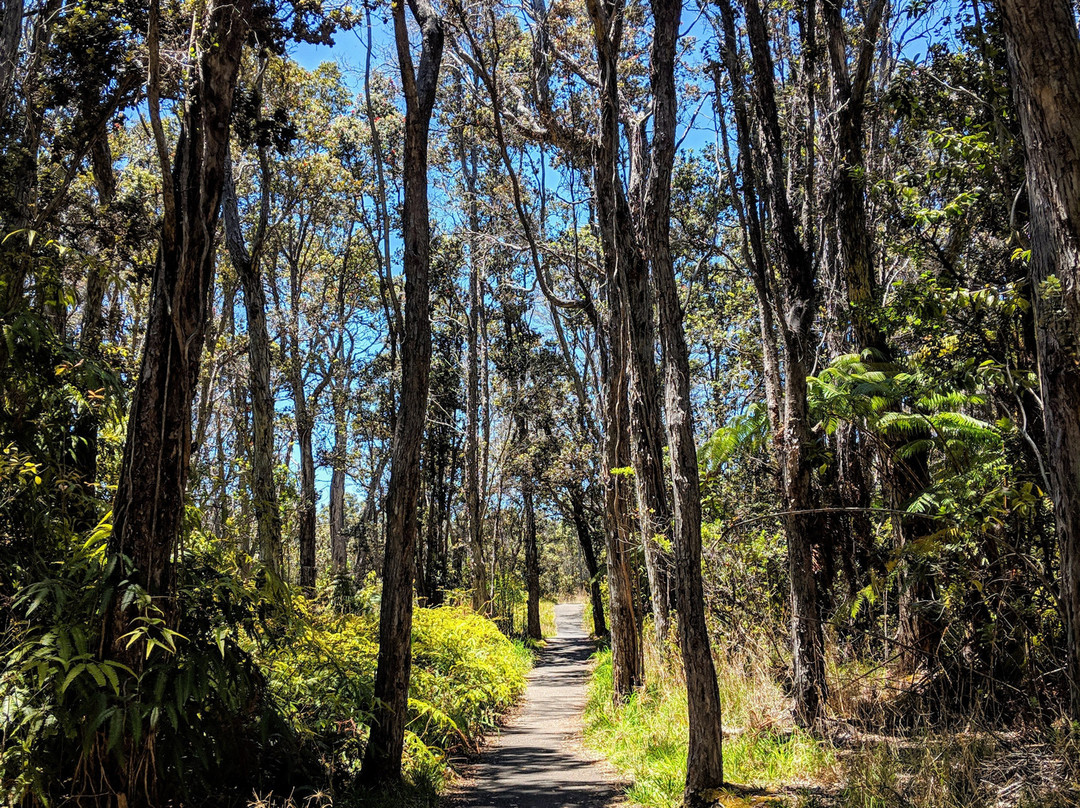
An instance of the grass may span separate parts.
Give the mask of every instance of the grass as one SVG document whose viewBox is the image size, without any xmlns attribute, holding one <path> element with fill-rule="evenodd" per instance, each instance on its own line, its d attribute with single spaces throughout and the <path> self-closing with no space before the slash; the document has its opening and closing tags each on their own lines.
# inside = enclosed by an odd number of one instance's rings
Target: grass
<svg viewBox="0 0 1080 808">
<path fill-rule="evenodd" d="M 1038 733 L 983 728 L 974 717 L 969 729 L 946 731 L 930 723 L 889 735 L 873 735 L 849 725 L 849 737 L 837 736 L 837 745 L 794 728 L 790 720 L 791 706 L 767 665 L 768 654 L 745 650 L 737 654 L 723 654 L 717 671 L 725 725 L 724 756 L 725 780 L 775 796 L 747 796 L 736 790 L 720 799 L 723 806 L 782 805 L 803 808 L 1063 808 L 1080 804 L 1080 735 L 1062 729 Z M 677 665 L 665 669 L 653 653 L 647 656 L 647 685 L 621 705 L 612 702 L 611 651 L 598 653 L 585 712 L 585 740 L 631 782 L 625 794 L 628 804 L 653 808 L 674 808 L 682 803 L 688 733 L 685 686 Z M 886 711 L 898 709 L 891 701 L 902 678 L 896 672 L 856 666 L 852 669 L 832 667 L 834 715 L 869 715 L 869 726 L 879 726 Z M 861 695 L 841 685 L 842 680 L 857 681 L 869 692 Z"/>
<path fill-rule="evenodd" d="M 608 758 L 614 767 L 633 781 L 625 796 L 630 803 L 651 808 L 672 808 L 681 804 L 685 777 L 688 724 L 685 685 L 674 670 L 664 669 L 655 657 L 648 659 L 646 687 L 618 706 L 612 702 L 612 674 L 610 650 L 598 653 L 585 714 L 585 742 Z M 759 673 L 749 658 L 741 665 L 730 664 L 720 671 L 719 681 L 726 726 L 739 728 L 724 740 L 725 780 L 759 788 L 801 787 L 832 778 L 836 762 L 831 747 L 782 722 L 784 700 L 779 688 Z"/>
<path fill-rule="evenodd" d="M 540 615 L 542 632 L 542 636 L 546 639 L 557 636 L 557 630 L 555 614 L 556 601 L 547 599 L 541 599 L 540 604 Z"/>
<path fill-rule="evenodd" d="M 557 630 L 555 616 L 556 601 L 542 598 L 539 603 L 542 641 L 529 641 L 525 643 L 535 648 L 542 648 L 545 640 L 556 636 Z M 522 632 L 527 624 L 527 605 L 524 601 L 514 605 L 514 627 Z"/>
</svg>

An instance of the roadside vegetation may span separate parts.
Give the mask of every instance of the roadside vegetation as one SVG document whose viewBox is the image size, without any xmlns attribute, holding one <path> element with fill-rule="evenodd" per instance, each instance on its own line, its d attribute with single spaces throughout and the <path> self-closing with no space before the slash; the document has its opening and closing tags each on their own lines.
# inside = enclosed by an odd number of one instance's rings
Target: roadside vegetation
<svg viewBox="0 0 1080 808">
<path fill-rule="evenodd" d="M 198 0 L 5 0 L 0 11 L 0 797 L 16 808 L 239 808 L 245 801 L 431 799 L 455 750 L 471 749 L 520 693 L 529 659 L 554 629 L 546 598 L 583 591 L 597 638 L 606 641 L 589 712 L 589 738 L 635 779 L 634 800 L 698 808 L 733 782 L 782 800 L 857 808 L 1007 808 L 1080 804 L 1080 36 L 1071 0 Z"/>
<path fill-rule="evenodd" d="M 491 620 L 455 603 L 417 611 L 412 630 L 413 657 L 402 786 L 392 792 L 366 792 L 356 780 L 372 715 L 381 589 L 374 577 L 355 592 L 325 583 L 314 600 L 263 572 L 241 571 L 235 556 L 204 536 L 188 549 L 175 629 L 163 629 L 160 612 L 147 603 L 141 627 L 129 639 L 145 663 L 137 673 L 115 659 L 95 660 L 96 637 L 85 630 L 104 596 L 107 529 L 101 528 L 90 543 L 71 545 L 68 557 L 56 560 L 36 585 L 17 592 L 7 626 L 18 642 L 9 649 L 0 686 L 4 731 L 0 776 L 5 802 L 53 804 L 100 786 L 90 775 L 103 754 L 122 753 L 128 766 L 147 765 L 138 745 L 123 745 L 125 733 L 137 741 L 151 737 L 159 755 L 160 791 L 149 792 L 153 799 L 168 793 L 190 804 L 244 804 L 254 795 L 279 800 L 289 796 L 297 805 L 432 804 L 450 771 L 448 756 L 475 750 L 481 738 L 520 697 L 534 656 L 522 640 L 510 639 Z"/>
</svg>

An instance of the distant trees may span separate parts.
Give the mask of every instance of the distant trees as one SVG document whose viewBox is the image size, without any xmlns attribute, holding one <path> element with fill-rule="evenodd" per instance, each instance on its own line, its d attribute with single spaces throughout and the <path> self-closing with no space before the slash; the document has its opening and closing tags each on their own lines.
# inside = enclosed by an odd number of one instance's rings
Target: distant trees
<svg viewBox="0 0 1080 808">
<path fill-rule="evenodd" d="M 83 626 L 89 654 L 140 672 L 150 662 L 134 638 L 184 619 L 187 576 L 222 576 L 198 622 L 202 638 L 251 630 L 246 615 L 298 584 L 307 610 L 364 611 L 379 599 L 381 640 L 365 779 L 397 780 L 406 726 L 412 609 L 468 600 L 506 632 L 540 639 L 542 598 L 560 587 L 586 587 L 596 635 L 611 635 L 615 697 L 627 698 L 647 680 L 646 661 L 684 667 L 690 730 L 686 802 L 695 803 L 724 780 L 716 665 L 736 642 L 767 631 L 799 724 L 814 730 L 835 706 L 830 653 L 921 676 L 928 697 L 963 707 L 973 697 L 1048 717 L 1067 686 L 1080 716 L 1080 304 L 1077 297 L 1080 34 L 1066 0 L 962 4 L 946 13 L 920 2 L 900 14 L 887 2 L 716 0 L 693 14 L 680 2 L 526 3 L 412 0 L 392 7 L 397 63 L 389 76 L 376 67 L 378 14 L 291 4 L 286 18 L 255 2 L 175 7 L 15 1 L 0 16 L 0 543 L 17 560 L 0 566 L 0 582 L 25 592 L 55 563 L 90 553 L 109 569 L 104 626 Z M 304 68 L 282 50 L 287 39 L 325 40 L 336 26 L 357 26 L 367 47 L 361 69 Z M 905 44 L 907 22 L 952 32 L 922 49 Z M 233 612 L 220 605 L 226 589 L 245 604 Z"/>
</svg>

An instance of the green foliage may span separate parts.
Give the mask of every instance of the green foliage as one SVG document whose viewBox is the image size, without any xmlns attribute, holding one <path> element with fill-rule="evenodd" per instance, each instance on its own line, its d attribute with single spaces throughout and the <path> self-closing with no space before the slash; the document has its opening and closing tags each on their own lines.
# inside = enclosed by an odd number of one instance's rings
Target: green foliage
<svg viewBox="0 0 1080 808">
<path fill-rule="evenodd" d="M 13 599 L 0 676 L 0 730 L 4 743 L 0 779 L 8 799 L 49 801 L 61 794 L 90 793 L 92 773 L 125 767 L 155 771 L 158 794 L 170 793 L 190 802 L 242 803 L 253 791 L 286 793 L 305 784 L 344 789 L 358 771 L 371 712 L 373 679 L 377 655 L 376 590 L 361 590 L 352 602 L 369 607 L 358 614 L 342 614 L 310 604 L 264 573 L 246 578 L 220 543 L 195 532 L 182 559 L 176 611 L 170 620 L 139 588 L 109 573 L 124 562 L 105 554 L 110 525 L 105 521 L 85 541 L 71 540 L 66 555 L 33 571 Z M 406 773 L 413 783 L 430 788 L 445 775 L 444 750 L 463 745 L 470 747 L 523 692 L 531 652 L 501 635 L 492 622 L 461 608 L 417 609 Z M 114 598 L 137 605 L 137 615 L 119 644 L 138 649 L 138 671 L 114 659 L 100 635 Z M 24 478 L 33 473 L 21 465 L 16 472 Z"/>
<path fill-rule="evenodd" d="M 13 598 L 13 624 L 3 651 L 2 683 L 4 754 L 0 767 L 4 791 L 14 799 L 26 794 L 44 802 L 62 793 L 92 793 L 94 772 L 126 770 L 154 772 L 156 793 L 170 792 L 195 802 L 214 792 L 239 800 L 253 786 L 265 785 L 270 772 L 278 776 L 303 763 L 290 730 L 264 700 L 264 679 L 244 645 L 262 611 L 275 605 L 241 579 L 220 554 L 190 551 L 184 559 L 174 615 L 168 621 L 160 606 L 126 578 L 124 560 L 106 554 L 110 523 L 104 522 L 84 541 L 73 540 L 65 557 L 40 566 Z M 116 601 L 134 606 L 136 615 L 117 644 L 136 651 L 137 670 L 117 660 L 102 633 Z"/>
<path fill-rule="evenodd" d="M 261 643 L 255 657 L 265 671 L 274 704 L 299 736 L 314 749 L 334 782 L 347 783 L 359 771 L 371 713 L 378 648 L 377 586 L 371 583 L 357 594 L 357 602 L 371 604 L 358 614 L 341 614 L 318 608 L 299 597 L 294 598 L 295 611 L 284 635 L 272 643 Z M 461 746 L 475 748 L 481 735 L 521 696 L 531 661 L 529 650 L 503 636 L 492 622 L 462 607 L 447 606 L 414 610 L 412 669 L 406 751 L 406 777 L 416 786 L 436 786 L 445 774 L 445 751 Z"/>
<path fill-rule="evenodd" d="M 658 808 L 681 806 L 686 772 L 688 725 L 685 683 L 659 665 L 649 665 L 647 686 L 623 703 L 613 701 L 611 651 L 600 652 L 590 685 L 585 715 L 586 742 L 604 754 L 619 771 L 633 780 L 625 795 L 632 804 Z M 782 702 L 777 689 L 764 671 L 731 666 L 718 670 L 725 727 L 739 727 L 733 737 L 724 740 L 725 780 L 762 787 L 826 776 L 834 763 L 832 751 L 826 744 L 801 731 L 770 724 L 762 710 L 772 713 Z"/>
</svg>

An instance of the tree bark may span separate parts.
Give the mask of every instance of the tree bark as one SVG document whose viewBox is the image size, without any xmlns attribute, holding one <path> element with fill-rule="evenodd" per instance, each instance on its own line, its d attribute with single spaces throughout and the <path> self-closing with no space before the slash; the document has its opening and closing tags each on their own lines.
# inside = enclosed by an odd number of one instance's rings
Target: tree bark
<svg viewBox="0 0 1080 808">
<path fill-rule="evenodd" d="M 6 129 L 12 102 L 22 29 L 24 8 L 24 0 L 4 0 L 2 16 L 0 20 L 0 129 Z"/>
<path fill-rule="evenodd" d="M 163 221 L 149 317 L 138 379 L 129 416 L 127 436 L 116 497 L 110 551 L 128 557 L 134 569 L 133 579 L 169 611 L 168 599 L 173 594 L 173 555 L 181 527 L 191 445 L 191 415 L 209 310 L 209 297 L 214 275 L 214 243 L 222 191 L 231 110 L 241 52 L 247 34 L 251 7 L 250 0 L 210 0 L 205 11 L 172 170 L 164 165 L 164 191 L 174 202 L 175 216 Z M 111 640 L 114 655 L 139 669 L 143 649 L 127 646 L 123 638 L 132 611 L 116 603 L 113 608 Z"/>
<path fill-rule="evenodd" d="M 605 460 L 606 526 L 614 698 L 623 699 L 644 683 L 644 665 L 634 594 L 634 578 L 630 561 L 631 548 L 629 510 L 630 490 L 625 471 L 631 463 L 628 389 L 629 341 L 625 280 L 619 265 L 620 255 L 633 255 L 633 251 L 619 250 L 618 239 L 632 236 L 629 211 L 618 173 L 619 126 L 618 63 L 623 21 L 621 0 L 588 0 L 587 5 L 592 23 L 600 78 L 598 135 L 594 149 L 594 183 L 608 306 L 605 322 L 607 345 L 606 358 L 602 355 L 606 418 L 604 456 Z"/>
<path fill-rule="evenodd" d="M 347 574 L 347 538 L 345 534 L 345 500 L 346 458 L 348 450 L 348 429 L 346 421 L 345 390 L 335 390 L 333 411 L 334 417 L 334 432 L 333 463 L 329 497 L 329 525 L 331 552 L 331 561 L 335 579 Z"/>
<path fill-rule="evenodd" d="M 525 555 L 527 602 L 527 622 L 526 631 L 528 639 L 542 640 L 542 633 L 539 604 L 540 600 L 540 562 L 537 540 L 536 519 L 533 499 L 534 493 L 533 471 L 530 466 L 521 480 L 525 530 Z"/>
<path fill-rule="evenodd" d="M 629 341 L 629 377 L 628 392 L 630 407 L 631 459 L 633 465 L 638 518 L 650 591 L 650 599 L 658 645 L 663 649 L 670 636 L 671 597 L 668 565 L 661 543 L 670 544 L 672 540 L 672 518 L 663 467 L 663 425 L 659 405 L 659 390 L 655 362 L 656 341 L 653 320 L 653 302 L 648 275 L 648 266 L 636 248 L 621 261 L 625 274 Z"/>
<path fill-rule="evenodd" d="M 775 70 L 766 22 L 758 0 L 747 0 L 745 5 L 755 102 L 763 149 L 764 175 L 762 179 L 779 274 L 779 324 L 785 348 L 785 363 L 782 429 L 778 440 L 784 502 L 788 512 L 783 521 L 788 547 L 788 564 L 792 627 L 793 675 L 797 722 L 808 727 L 822 719 L 826 694 L 823 636 L 817 599 L 813 547 L 816 525 L 813 517 L 810 466 L 811 438 L 806 383 L 814 352 L 812 329 L 817 309 L 816 270 L 813 258 L 800 238 L 790 200 L 775 85 Z M 728 0 L 719 2 L 726 29 L 734 31 L 733 15 Z"/>
<path fill-rule="evenodd" d="M 680 642 L 687 686 L 689 726 L 689 742 L 684 799 L 686 806 L 712 803 L 705 793 L 723 785 L 721 708 L 705 612 L 701 572 L 701 495 L 691 402 L 691 371 L 682 311 L 670 245 L 671 185 L 676 145 L 677 105 L 675 62 L 683 0 L 652 0 L 654 28 L 649 77 L 653 94 L 653 133 L 649 174 L 645 193 L 643 231 L 658 294 L 660 330 L 665 384 L 665 406 L 673 488 L 675 580 Z"/>
<path fill-rule="evenodd" d="M 292 335 L 292 351 L 289 368 L 289 382 L 292 392 L 294 411 L 294 418 L 300 462 L 300 495 L 298 507 L 299 583 L 303 591 L 310 597 L 314 594 L 317 577 L 316 561 L 317 501 L 313 439 L 314 422 L 311 408 L 329 377 L 322 380 L 312 395 L 310 404 L 305 382 L 305 375 L 301 365 L 301 352 L 298 335 L 295 331 Z M 300 294 L 299 269 L 293 261 L 291 285 L 293 315 L 299 318 Z"/>
<path fill-rule="evenodd" d="M 400 781 L 411 661 L 412 596 L 417 528 L 417 498 L 420 481 L 420 451 L 426 416 L 431 351 L 431 331 L 429 298 L 430 230 L 427 182 L 429 124 L 435 101 L 444 41 L 443 21 L 428 0 L 412 0 L 409 5 L 420 27 L 422 47 L 418 71 L 414 69 L 403 2 L 392 6 L 397 53 L 406 105 L 403 163 L 405 176 L 403 214 L 405 301 L 400 407 L 396 425 L 386 506 L 387 522 L 380 615 L 379 654 L 375 683 L 373 721 L 361 773 L 369 784 Z"/>
<path fill-rule="evenodd" d="M 459 157 L 467 190 L 470 232 L 469 245 L 469 304 L 467 328 L 466 387 L 465 500 L 472 589 L 473 609 L 479 613 L 490 613 L 490 594 L 484 554 L 481 498 L 480 490 L 479 435 L 479 373 L 480 265 L 477 240 L 474 235 L 479 229 L 479 219 L 476 196 L 475 152 L 466 155 L 463 127 L 458 133 Z"/>
<path fill-rule="evenodd" d="M 1031 274 L 1037 329 L 1038 365 L 1045 429 L 1049 444 L 1048 461 L 1061 558 L 1061 595 L 1068 653 L 1067 667 L 1073 718 L 1080 721 L 1080 414 L 1080 170 L 1080 46 L 1073 7 L 1065 0 L 1000 0 L 1009 62 L 1027 155 L 1027 178 L 1031 215 Z"/>
<path fill-rule="evenodd" d="M 252 460 L 251 487 L 256 523 L 256 540 L 262 562 L 274 574 L 282 576 L 284 567 L 282 537 L 282 523 L 274 472 L 274 429 L 275 403 L 271 383 L 271 350 L 266 314 L 266 297 L 260 261 L 267 230 L 270 204 L 269 165 L 265 146 L 259 146 L 260 183 L 260 202 L 256 227 L 249 249 L 241 227 L 232 161 L 228 159 L 223 202 L 223 216 L 230 259 L 241 283 L 244 301 L 248 341 L 248 372 L 252 417 L 251 456 Z"/>
</svg>

